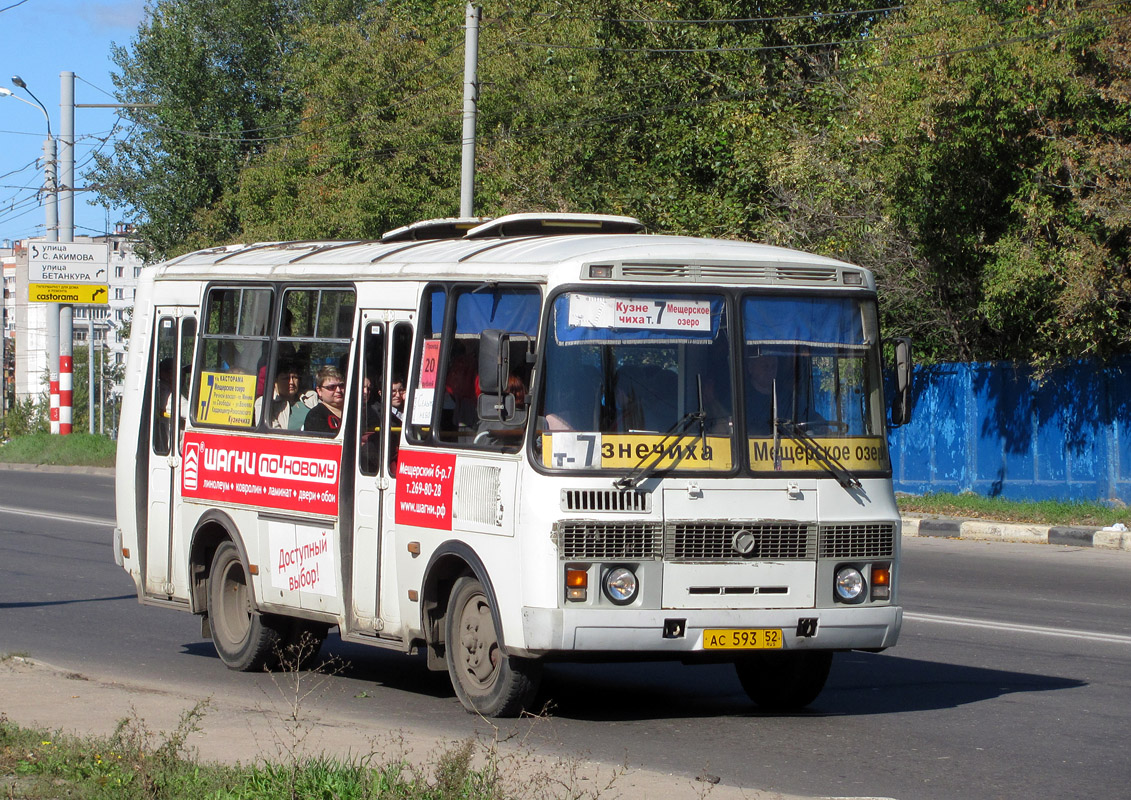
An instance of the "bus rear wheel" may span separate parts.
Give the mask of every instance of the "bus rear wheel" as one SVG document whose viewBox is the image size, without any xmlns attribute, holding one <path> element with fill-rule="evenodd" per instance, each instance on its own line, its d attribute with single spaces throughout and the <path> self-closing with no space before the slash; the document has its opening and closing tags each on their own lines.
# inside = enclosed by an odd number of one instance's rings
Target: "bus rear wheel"
<svg viewBox="0 0 1131 800">
<path fill-rule="evenodd" d="M 490 717 L 515 717 L 529 706 L 537 692 L 541 676 L 541 664 L 533 660 L 508 656 L 503 653 L 491 611 L 489 598 L 478 580 L 467 576 L 456 581 L 451 593 L 446 620 L 445 651 L 448 671 L 457 697 L 468 711 Z"/>
<path fill-rule="evenodd" d="M 226 541 L 218 547 L 213 557 L 208 586 L 208 613 L 213 642 L 221 661 L 230 669 L 242 671 L 257 671 L 273 666 L 280 650 L 282 639 L 279 623 L 275 619 L 262 615 L 252 608 L 250 589 L 247 584 L 246 573 L 237 548 L 231 541 Z"/>
<path fill-rule="evenodd" d="M 768 711 L 791 711 L 801 709 L 813 702 L 822 691 L 829 675 L 833 656 L 832 651 L 789 651 L 753 654 L 734 663 L 739 680 L 750 699 L 762 709 Z"/>
</svg>

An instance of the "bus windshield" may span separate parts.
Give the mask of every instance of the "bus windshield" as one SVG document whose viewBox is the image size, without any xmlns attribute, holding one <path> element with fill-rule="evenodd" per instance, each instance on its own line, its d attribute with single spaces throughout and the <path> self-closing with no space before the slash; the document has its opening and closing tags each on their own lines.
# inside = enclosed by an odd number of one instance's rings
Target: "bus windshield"
<svg viewBox="0 0 1131 800">
<path fill-rule="evenodd" d="M 883 406 L 875 305 L 872 300 L 826 296 L 783 296 L 749 295 L 742 300 L 742 380 L 748 453 L 752 470 L 758 472 L 822 468 L 832 463 L 845 469 L 871 471 L 888 469 L 883 432 Z"/>
<path fill-rule="evenodd" d="M 740 459 L 736 442 L 746 439 L 745 462 L 754 473 L 778 472 L 879 471 L 887 469 L 875 304 L 870 298 L 752 294 L 739 299 L 740 322 L 732 324 L 723 295 L 627 291 L 615 293 L 573 292 L 557 296 L 551 307 L 535 442 L 543 465 L 550 468 L 599 470 L 731 471 Z M 741 366 L 732 365 L 732 330 L 739 330 Z"/>
<path fill-rule="evenodd" d="M 634 469 L 643 461 L 655 460 L 658 467 L 679 470 L 730 470 L 734 461 L 734 395 L 730 365 L 730 332 L 725 299 L 721 296 L 627 291 L 615 293 L 568 293 L 559 296 L 552 305 L 535 447 L 541 447 L 544 466 L 568 469 Z"/>
</svg>

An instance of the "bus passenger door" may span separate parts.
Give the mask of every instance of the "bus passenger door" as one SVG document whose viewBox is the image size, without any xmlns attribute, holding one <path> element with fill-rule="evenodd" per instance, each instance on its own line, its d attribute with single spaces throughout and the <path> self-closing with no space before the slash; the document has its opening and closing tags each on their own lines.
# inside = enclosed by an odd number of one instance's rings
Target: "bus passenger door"
<svg viewBox="0 0 1131 800">
<path fill-rule="evenodd" d="M 412 332 L 411 313 L 404 311 L 362 311 L 361 368 L 358 390 L 361 394 L 357 419 L 358 428 L 353 505 L 354 530 L 353 537 L 351 627 L 360 632 L 397 634 L 399 615 L 395 601 L 396 582 L 394 570 L 383 566 L 395 564 L 390 528 L 382 520 L 392 518 L 387 512 L 401 434 L 401 418 L 405 400 L 404 383 L 411 351 Z"/>
<path fill-rule="evenodd" d="M 147 517 L 145 557 L 145 590 L 147 595 L 167 599 L 175 596 L 186 597 L 186 565 L 175 567 L 174 542 L 178 537 L 175 528 L 175 501 L 181 465 L 180 444 L 188 411 L 189 381 L 191 377 L 191 364 L 196 333 L 195 309 L 158 308 L 156 312 L 150 373 L 151 397 L 149 444 L 149 505 Z"/>
</svg>

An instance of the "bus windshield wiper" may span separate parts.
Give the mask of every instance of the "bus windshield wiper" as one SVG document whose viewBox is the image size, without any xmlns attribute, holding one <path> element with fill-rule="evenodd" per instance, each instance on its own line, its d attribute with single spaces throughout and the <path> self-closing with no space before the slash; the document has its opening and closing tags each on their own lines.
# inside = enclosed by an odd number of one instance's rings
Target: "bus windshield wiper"
<svg viewBox="0 0 1131 800">
<path fill-rule="evenodd" d="M 664 435 L 659 444 L 659 450 L 644 455 L 627 475 L 614 481 L 614 487 L 621 489 L 634 488 L 659 470 L 659 466 L 666 456 L 670 438 L 675 436 L 677 445 L 693 422 L 699 422 L 699 437 L 706 453 L 706 414 L 703 408 L 701 376 L 697 375 L 698 387 L 698 409 L 687 413 L 673 424 Z M 684 458 L 684 448 L 677 446 L 674 460 L 665 469 L 674 469 Z M 648 464 L 649 458 L 654 459 Z"/>
<path fill-rule="evenodd" d="M 804 444 L 806 453 L 832 473 L 840 485 L 846 489 L 855 488 L 859 489 L 862 485 L 857 477 L 847 467 L 831 454 L 798 423 L 789 419 L 774 418 L 775 442 L 775 468 L 780 462 L 780 446 L 779 431 Z"/>
</svg>

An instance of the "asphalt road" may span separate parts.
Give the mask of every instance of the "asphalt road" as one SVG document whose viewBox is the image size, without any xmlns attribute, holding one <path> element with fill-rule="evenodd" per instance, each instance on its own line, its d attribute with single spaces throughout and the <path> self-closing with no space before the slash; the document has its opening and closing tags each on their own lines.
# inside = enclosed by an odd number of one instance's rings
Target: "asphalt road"
<svg viewBox="0 0 1131 800">
<path fill-rule="evenodd" d="M 554 665 L 547 670 L 544 693 L 550 708 L 549 719 L 505 723 L 499 735 L 514 731 L 543 750 L 630 763 L 682 774 L 712 773 L 730 784 L 796 794 L 916 798 L 1125 797 L 1131 784 L 1131 553 L 1055 546 L 906 539 L 901 587 L 907 615 L 900 644 L 884 654 L 838 654 L 828 686 L 808 712 L 784 716 L 762 715 L 749 703 L 729 667 L 668 664 Z M 158 683 L 172 681 L 203 694 L 221 686 L 251 692 L 267 686 L 268 676 L 233 673 L 223 667 L 192 616 L 138 605 L 129 578 L 111 562 L 112 479 L 98 475 L 0 471 L 0 654 L 17 652 L 70 669 Z M 377 723 L 459 737 L 488 727 L 461 709 L 443 674 L 428 673 L 419 659 L 343 643 L 332 636 L 324 650 L 344 665 L 312 702 L 361 729 Z"/>
</svg>

